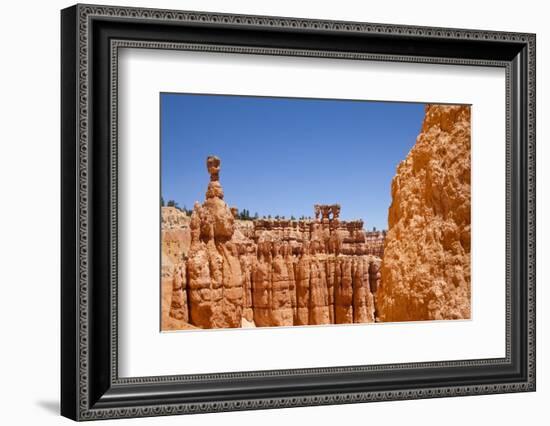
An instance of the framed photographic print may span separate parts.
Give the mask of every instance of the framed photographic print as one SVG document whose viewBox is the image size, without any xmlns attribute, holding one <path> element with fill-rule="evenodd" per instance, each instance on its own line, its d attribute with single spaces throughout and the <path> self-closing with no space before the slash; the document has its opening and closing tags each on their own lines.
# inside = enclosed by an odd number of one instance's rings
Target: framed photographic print
<svg viewBox="0 0 550 426">
<path fill-rule="evenodd" d="M 62 10 L 62 313 L 62 415 L 77 420 L 131 417 L 529 391 L 535 391 L 535 35 L 486 31 L 84 5 Z"/>
</svg>

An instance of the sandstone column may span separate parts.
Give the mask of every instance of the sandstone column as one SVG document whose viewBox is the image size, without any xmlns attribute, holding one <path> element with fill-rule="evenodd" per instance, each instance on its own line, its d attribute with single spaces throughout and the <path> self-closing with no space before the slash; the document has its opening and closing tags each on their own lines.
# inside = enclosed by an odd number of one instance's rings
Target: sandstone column
<svg viewBox="0 0 550 426">
<path fill-rule="evenodd" d="M 290 289 L 290 277 L 287 264 L 282 254 L 282 243 L 279 241 L 274 241 L 272 248 L 273 259 L 272 262 L 272 294 L 271 317 L 271 326 L 293 326 L 293 314 L 292 301 Z"/>
<path fill-rule="evenodd" d="M 258 242 L 258 259 L 253 273 L 252 292 L 252 302 L 254 309 L 254 321 L 257 326 L 269 326 L 271 322 L 272 289 L 271 266 L 271 242 Z"/>
<path fill-rule="evenodd" d="M 309 310 L 310 288 L 310 267 L 309 244 L 306 240 L 300 250 L 301 250 L 301 254 L 296 266 L 296 287 L 297 309 L 297 315 L 295 319 L 295 325 L 309 325 Z"/>
<path fill-rule="evenodd" d="M 210 175 L 210 180 L 206 193 L 206 199 L 202 206 L 196 203 L 191 219 L 191 244 L 188 261 L 191 314 L 190 319 L 193 324 L 204 328 L 240 327 L 242 322 L 243 287 L 243 281 L 236 248 L 231 241 L 235 227 L 233 214 L 223 199 L 224 195 L 222 187 L 219 181 L 220 161 L 217 157 L 212 156 L 207 158 L 207 168 Z"/>
<path fill-rule="evenodd" d="M 310 291 L 309 314 L 309 324 L 330 324 L 328 293 L 328 289 L 326 277 L 326 255 L 318 252 L 324 248 L 320 241 L 314 240 L 311 245 L 312 255 L 310 265 Z"/>
<path fill-rule="evenodd" d="M 341 271 L 341 279 L 337 286 L 335 286 L 335 323 L 339 324 L 348 323 L 353 323 L 353 308 L 352 304 L 353 300 L 353 288 L 352 265 L 352 260 L 350 256 L 342 256 L 340 261 Z"/>
</svg>

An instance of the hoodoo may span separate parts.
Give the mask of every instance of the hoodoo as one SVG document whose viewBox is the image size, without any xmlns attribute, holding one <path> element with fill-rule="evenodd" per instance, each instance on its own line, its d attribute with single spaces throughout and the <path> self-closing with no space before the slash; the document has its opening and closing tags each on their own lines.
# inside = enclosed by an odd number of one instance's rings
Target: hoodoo
<svg viewBox="0 0 550 426">
<path fill-rule="evenodd" d="M 210 179 L 203 204 L 196 203 L 190 218 L 172 207 L 163 207 L 163 302 L 162 329 L 207 328 L 223 328 L 247 326 L 281 326 L 365 322 L 375 322 L 374 294 L 380 279 L 379 271 L 386 232 L 365 232 L 362 220 L 345 222 L 339 219 L 341 209 L 339 204 L 314 206 L 315 220 L 260 219 L 243 221 L 236 219 L 236 209 L 232 209 L 225 203 L 223 189 L 220 182 L 221 159 L 211 156 L 206 160 Z"/>
<path fill-rule="evenodd" d="M 207 157 L 207 167 L 210 177 L 205 202 L 195 204 L 191 217 L 174 207 L 162 207 L 162 329 L 250 327 L 430 320 L 470 319 L 470 234 L 471 230 L 470 205 L 470 106 L 427 105 L 420 135 L 408 155 L 399 165 L 391 187 L 392 202 L 388 214 L 389 231 L 365 232 L 362 220 L 341 221 L 339 204 L 314 204 L 314 220 L 269 219 L 239 220 L 236 207 L 229 208 L 225 201 L 220 179 L 221 160 L 216 157 Z"/>
</svg>

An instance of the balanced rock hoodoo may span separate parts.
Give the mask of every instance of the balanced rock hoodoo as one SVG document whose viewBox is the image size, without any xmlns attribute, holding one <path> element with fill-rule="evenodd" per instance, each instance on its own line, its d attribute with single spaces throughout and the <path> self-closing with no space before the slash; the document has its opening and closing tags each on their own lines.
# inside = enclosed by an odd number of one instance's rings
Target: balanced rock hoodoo
<svg viewBox="0 0 550 426">
<path fill-rule="evenodd" d="M 196 203 L 190 218 L 179 217 L 173 210 L 163 211 L 163 248 L 163 329 L 206 328 L 225 328 L 247 326 L 282 326 L 366 322 L 375 322 L 374 292 L 378 286 L 380 262 L 383 251 L 385 232 L 365 232 L 361 220 L 346 222 L 339 219 L 340 205 L 314 205 L 315 220 L 259 219 L 244 222 L 236 219 L 236 209 L 232 209 L 225 203 L 223 189 L 220 183 L 220 160 L 213 156 L 207 158 L 207 167 L 210 177 L 204 204 Z"/>
</svg>

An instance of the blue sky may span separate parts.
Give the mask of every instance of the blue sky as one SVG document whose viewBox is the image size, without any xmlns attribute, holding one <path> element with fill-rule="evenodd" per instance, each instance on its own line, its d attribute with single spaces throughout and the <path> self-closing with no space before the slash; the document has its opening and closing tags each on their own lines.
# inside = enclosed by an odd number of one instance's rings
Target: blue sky
<svg viewBox="0 0 550 426">
<path fill-rule="evenodd" d="M 363 219 L 367 228 L 387 229 L 388 208 L 391 202 L 391 181 L 398 165 L 406 156 L 414 144 L 424 117 L 424 104 L 334 100 L 250 97 L 239 96 L 173 94 L 161 93 L 161 192 L 165 201 L 172 199 L 191 209 L 195 200 L 203 201 L 209 177 L 205 165 L 207 155 L 217 155 L 222 161 L 220 178 L 228 204 L 260 215 L 313 216 L 313 204 L 341 203 L 341 219 Z"/>
</svg>

